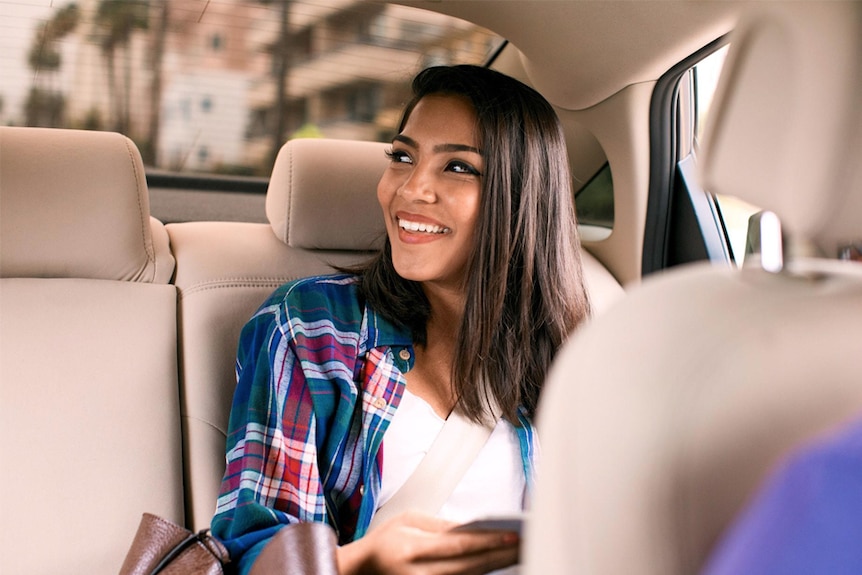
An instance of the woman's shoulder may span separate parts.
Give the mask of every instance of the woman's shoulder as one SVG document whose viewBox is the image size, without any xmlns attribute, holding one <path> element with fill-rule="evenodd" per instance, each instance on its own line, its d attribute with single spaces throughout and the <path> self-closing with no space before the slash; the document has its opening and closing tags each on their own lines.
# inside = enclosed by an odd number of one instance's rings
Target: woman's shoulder
<svg viewBox="0 0 862 575">
<path fill-rule="evenodd" d="M 317 317 L 346 317 L 361 316 L 363 307 L 360 302 L 358 289 L 359 277 L 352 274 L 341 273 L 300 278 L 286 283 L 277 288 L 264 304 L 263 309 L 277 307 L 289 316 L 310 319 Z"/>
<path fill-rule="evenodd" d="M 282 298 L 290 298 L 313 297 L 319 295 L 337 296 L 343 294 L 355 294 L 360 276 L 346 273 L 335 273 L 305 277 L 290 281 L 280 286 L 275 291 L 273 295 Z"/>
</svg>

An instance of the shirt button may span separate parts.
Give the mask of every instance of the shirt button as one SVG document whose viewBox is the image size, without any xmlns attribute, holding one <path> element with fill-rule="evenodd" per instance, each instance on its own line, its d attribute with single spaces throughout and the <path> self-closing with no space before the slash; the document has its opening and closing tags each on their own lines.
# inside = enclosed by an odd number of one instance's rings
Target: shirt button
<svg viewBox="0 0 862 575">
<path fill-rule="evenodd" d="M 360 495 L 364 497 L 366 492 L 366 489 L 364 484 L 359 487 L 359 491 Z"/>
<path fill-rule="evenodd" d="M 399 353 L 399 356 L 402 360 L 407 361 L 409 360 L 411 356 L 410 351 L 406 349 L 402 349 Z"/>
<path fill-rule="evenodd" d="M 381 409 L 385 408 L 387 404 L 383 397 L 377 397 L 373 400 L 372 404 L 375 408 L 380 409 Z"/>
</svg>

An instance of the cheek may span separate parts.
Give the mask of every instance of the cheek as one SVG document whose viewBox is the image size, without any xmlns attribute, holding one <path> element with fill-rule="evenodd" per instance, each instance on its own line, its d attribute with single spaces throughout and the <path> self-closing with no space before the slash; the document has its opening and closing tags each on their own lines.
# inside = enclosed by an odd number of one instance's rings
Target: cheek
<svg viewBox="0 0 862 575">
<path fill-rule="evenodd" d="M 394 186 L 392 185 L 391 178 L 385 173 L 377 185 L 377 198 L 381 207 L 385 212 L 394 195 Z"/>
<path fill-rule="evenodd" d="M 377 187 L 377 195 L 378 201 L 385 210 L 392 202 L 405 182 L 406 177 L 403 170 L 399 170 L 389 166 L 383 173 Z"/>
<path fill-rule="evenodd" d="M 458 211 L 462 214 L 462 221 L 470 227 L 475 228 L 478 221 L 481 208 L 481 193 L 479 189 L 470 190 L 470 193 L 462 196 L 461 205 L 458 207 Z"/>
</svg>

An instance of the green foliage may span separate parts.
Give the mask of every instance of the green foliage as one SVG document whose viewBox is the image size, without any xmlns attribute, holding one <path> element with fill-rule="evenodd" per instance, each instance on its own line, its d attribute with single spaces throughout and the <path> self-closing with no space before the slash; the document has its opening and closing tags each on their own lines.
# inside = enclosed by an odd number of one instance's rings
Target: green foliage
<svg viewBox="0 0 862 575">
<path fill-rule="evenodd" d="M 95 36 L 104 50 L 111 51 L 118 46 L 128 44 L 132 32 L 137 29 L 146 30 L 149 26 L 149 0 L 101 0 L 98 5 L 95 18 Z"/>
<path fill-rule="evenodd" d="M 580 190 L 576 194 L 575 203 L 579 223 L 613 228 L 614 220 L 614 204 L 613 183 L 609 164 L 606 163 L 600 171 Z"/>
<path fill-rule="evenodd" d="M 322 138 L 323 134 L 319 128 L 314 124 L 305 124 L 290 134 L 290 139 L 309 138 Z"/>
<path fill-rule="evenodd" d="M 25 103 L 26 125 L 30 126 L 45 127 L 59 127 L 63 126 L 66 100 L 64 96 L 58 92 L 50 91 L 36 87 L 32 87 Z"/>
<path fill-rule="evenodd" d="M 80 13 L 77 4 L 71 4 L 59 9 L 52 18 L 41 25 L 38 29 L 28 55 L 28 63 L 34 71 L 55 71 L 59 69 L 61 64 L 61 57 L 56 45 L 58 41 L 72 32 L 77 26 L 80 19 Z"/>
<path fill-rule="evenodd" d="M 80 125 L 80 129 L 99 131 L 105 129 L 101 114 L 97 108 L 91 108 L 87 113 Z"/>
</svg>

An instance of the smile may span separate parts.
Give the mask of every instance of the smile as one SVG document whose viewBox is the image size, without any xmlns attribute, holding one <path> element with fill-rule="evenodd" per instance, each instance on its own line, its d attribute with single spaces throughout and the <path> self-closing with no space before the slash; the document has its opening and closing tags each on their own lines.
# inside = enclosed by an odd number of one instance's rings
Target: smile
<svg viewBox="0 0 862 575">
<path fill-rule="evenodd" d="M 417 232 L 433 234 L 444 234 L 452 232 L 449 228 L 432 224 L 415 222 L 398 218 L 397 221 L 400 228 L 410 232 Z"/>
</svg>

